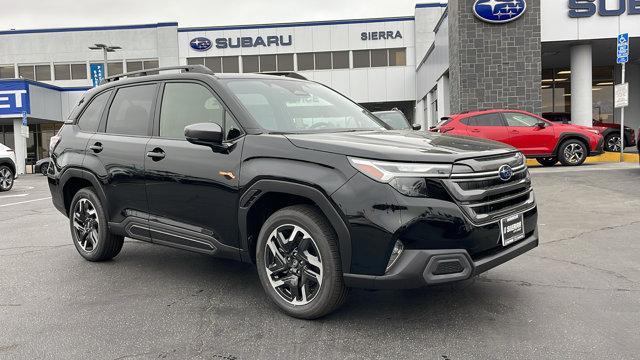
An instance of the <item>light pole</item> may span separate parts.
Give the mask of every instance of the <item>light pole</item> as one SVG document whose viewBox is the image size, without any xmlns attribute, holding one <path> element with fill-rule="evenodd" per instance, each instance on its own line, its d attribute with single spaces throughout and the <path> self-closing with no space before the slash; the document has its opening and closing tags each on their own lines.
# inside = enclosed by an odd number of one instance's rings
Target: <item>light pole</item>
<svg viewBox="0 0 640 360">
<path fill-rule="evenodd" d="M 109 76 L 108 69 L 108 55 L 106 55 L 110 52 L 114 52 L 122 48 L 118 46 L 107 45 L 103 44 L 95 44 L 94 46 L 90 46 L 89 49 L 94 50 L 101 50 L 103 51 L 104 59 L 104 64 L 105 78 Z"/>
</svg>

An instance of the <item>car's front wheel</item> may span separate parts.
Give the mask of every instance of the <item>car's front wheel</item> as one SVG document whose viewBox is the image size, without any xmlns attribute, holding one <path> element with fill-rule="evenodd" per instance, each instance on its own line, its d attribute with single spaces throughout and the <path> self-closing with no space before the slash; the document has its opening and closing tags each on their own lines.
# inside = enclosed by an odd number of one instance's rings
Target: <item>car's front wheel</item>
<svg viewBox="0 0 640 360">
<path fill-rule="evenodd" d="M 80 255 L 87 260 L 97 262 L 111 259 L 119 254 L 123 246 L 124 237 L 112 234 L 109 230 L 105 211 L 99 198 L 91 188 L 83 188 L 76 193 L 72 201 L 69 215 L 70 227 L 74 244 Z"/>
<path fill-rule="evenodd" d="M 324 216 L 317 208 L 307 205 L 298 205 L 281 209 L 269 217 L 263 225 L 258 237 L 256 253 L 256 262 L 262 286 L 270 298 L 279 308 L 290 316 L 306 319 L 314 319 L 330 313 L 342 304 L 346 295 L 346 288 L 343 281 L 340 257 L 335 232 Z"/>
<path fill-rule="evenodd" d="M 42 175 L 46 176 L 47 174 L 47 172 L 49 165 L 48 163 L 43 163 L 41 166 L 40 170 Z"/>
<path fill-rule="evenodd" d="M 569 139 L 562 143 L 559 150 L 559 159 L 562 165 L 569 166 L 577 166 L 583 164 L 586 159 L 588 155 L 588 149 L 583 141 L 575 139 Z"/>
<path fill-rule="evenodd" d="M 3 165 L 1 166 L 0 167 L 0 192 L 9 191 L 13 187 L 14 181 L 14 174 L 12 170 L 7 166 Z"/>
<path fill-rule="evenodd" d="M 619 134 L 620 133 L 612 133 L 608 135 L 607 135 L 605 139 L 605 150 L 611 152 L 619 152 L 621 149 L 621 138 Z"/>
<path fill-rule="evenodd" d="M 547 157 L 543 158 L 538 158 L 536 159 L 538 163 L 545 167 L 549 167 L 553 166 L 558 162 L 558 158 L 556 157 Z"/>
</svg>

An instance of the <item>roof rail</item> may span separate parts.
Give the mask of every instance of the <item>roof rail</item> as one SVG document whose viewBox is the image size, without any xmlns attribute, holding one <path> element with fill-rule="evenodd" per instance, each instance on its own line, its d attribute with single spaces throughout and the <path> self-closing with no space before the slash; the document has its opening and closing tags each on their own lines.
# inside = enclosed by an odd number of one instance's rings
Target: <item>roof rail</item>
<svg viewBox="0 0 640 360">
<path fill-rule="evenodd" d="M 161 71 L 178 70 L 182 70 L 182 72 L 202 73 L 204 74 L 215 75 L 215 73 L 208 68 L 203 65 L 185 65 L 183 66 L 176 66 L 155 68 L 151 69 L 147 69 L 120 74 L 108 77 L 103 80 L 101 84 L 107 83 L 119 80 L 122 78 L 135 76 L 136 77 L 152 75 Z"/>
<path fill-rule="evenodd" d="M 301 80 L 308 80 L 307 78 L 295 72 L 265 72 L 260 74 L 276 76 L 287 77 L 293 78 Z"/>
</svg>

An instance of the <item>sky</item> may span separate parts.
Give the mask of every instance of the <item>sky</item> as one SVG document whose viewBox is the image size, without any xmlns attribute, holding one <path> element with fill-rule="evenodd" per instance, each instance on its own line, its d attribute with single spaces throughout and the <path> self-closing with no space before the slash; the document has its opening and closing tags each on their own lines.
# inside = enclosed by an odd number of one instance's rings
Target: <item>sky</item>
<svg viewBox="0 0 640 360">
<path fill-rule="evenodd" d="M 177 1 L 155 0 L 20 0 L 11 2 L 11 6 L 4 6 L 0 14 L 0 30 L 117 25 L 136 24 L 177 21 L 181 27 L 208 26 L 324 20 L 400 16 L 412 16 L 416 2 L 420 3 L 433 2 L 447 2 L 443 0 L 271 0 L 181 0 Z"/>
</svg>

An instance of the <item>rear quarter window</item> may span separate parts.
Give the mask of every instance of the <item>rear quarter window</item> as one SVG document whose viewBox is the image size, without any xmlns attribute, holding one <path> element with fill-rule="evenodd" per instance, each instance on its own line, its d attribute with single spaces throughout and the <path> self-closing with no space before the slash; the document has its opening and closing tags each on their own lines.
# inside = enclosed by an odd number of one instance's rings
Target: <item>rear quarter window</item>
<svg viewBox="0 0 640 360">
<path fill-rule="evenodd" d="M 88 132 L 96 132 L 99 126 L 102 115 L 106 104 L 110 96 L 111 91 L 106 91 L 94 97 L 91 101 L 86 107 L 80 116 L 78 120 L 78 125 L 81 130 Z"/>
</svg>

